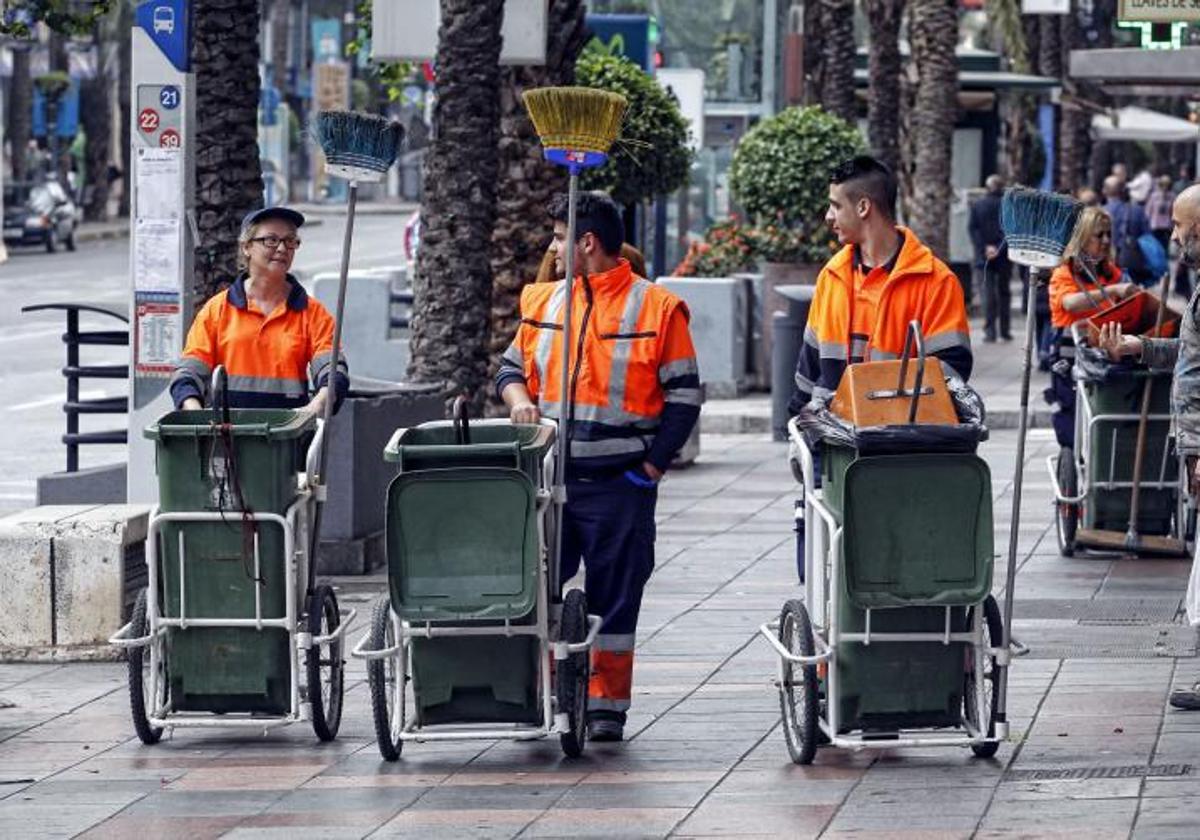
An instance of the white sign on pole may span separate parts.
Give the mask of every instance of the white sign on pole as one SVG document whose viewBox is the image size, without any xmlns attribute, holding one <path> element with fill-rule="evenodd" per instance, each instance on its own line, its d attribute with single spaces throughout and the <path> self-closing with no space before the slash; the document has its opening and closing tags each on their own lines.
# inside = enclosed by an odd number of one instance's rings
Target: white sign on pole
<svg viewBox="0 0 1200 840">
<path fill-rule="evenodd" d="M 706 77 L 705 71 L 694 68 L 659 68 L 654 76 L 662 87 L 670 89 L 678 99 L 681 112 L 689 127 L 689 145 L 695 152 L 703 147 L 704 135 L 704 89 Z"/>
<path fill-rule="evenodd" d="M 1022 0 L 1021 7 L 1022 14 L 1068 14 L 1070 11 L 1070 0 Z"/>
<path fill-rule="evenodd" d="M 139 291 L 157 292 L 162 291 L 178 292 L 178 285 L 181 227 L 179 219 L 154 219 L 138 218 L 135 223 L 133 268 L 135 289 Z"/>
<path fill-rule="evenodd" d="M 1164 23 L 1200 21 L 1200 5 L 1194 0 L 1119 0 L 1118 19 L 1122 21 L 1135 22 Z"/>
<path fill-rule="evenodd" d="M 418 61 L 435 59 L 440 19 L 440 0 L 374 0 L 372 8 L 372 59 L 385 61 L 403 60 Z M 543 65 L 546 59 L 547 0 L 506 0 L 501 28 L 502 42 L 500 63 L 507 65 Z"/>
</svg>

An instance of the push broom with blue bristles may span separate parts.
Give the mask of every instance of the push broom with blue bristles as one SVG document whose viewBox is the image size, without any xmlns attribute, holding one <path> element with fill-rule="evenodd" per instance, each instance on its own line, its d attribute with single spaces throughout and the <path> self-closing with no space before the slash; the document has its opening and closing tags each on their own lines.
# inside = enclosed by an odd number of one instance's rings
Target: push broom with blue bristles
<svg viewBox="0 0 1200 840">
<path fill-rule="evenodd" d="M 996 735 L 1002 739 L 1007 738 L 1008 726 L 1006 711 L 1008 672 L 1012 642 L 1011 631 L 1022 491 L 1025 442 L 1028 428 L 1028 407 L 1033 349 L 1035 344 L 1036 291 L 1045 283 L 1049 272 L 1059 265 L 1079 216 L 1081 205 L 1068 196 L 1018 187 L 1007 190 L 1001 203 L 1001 223 L 1009 257 L 1014 262 L 1028 267 L 1030 275 L 1027 306 L 1018 434 L 1008 550 L 1002 640 L 996 660 L 999 687 L 995 711 Z"/>
<path fill-rule="evenodd" d="M 323 413 L 323 427 L 327 436 L 330 431 L 334 404 L 334 377 L 340 361 L 342 329 L 358 188 L 358 183 L 378 183 L 397 159 L 404 134 L 402 126 L 397 122 L 365 113 L 342 111 L 323 111 L 318 114 L 312 131 L 325 157 L 327 174 L 348 180 L 348 204 L 336 306 L 333 342 L 327 385 L 328 391 Z M 314 490 L 318 501 L 310 536 L 309 590 L 314 584 L 321 515 L 325 494 L 327 454 L 330 447 L 327 437 L 320 446 Z"/>
<path fill-rule="evenodd" d="M 560 591 L 559 568 L 562 540 L 562 508 L 566 501 L 565 474 L 569 435 L 566 419 L 571 416 L 570 360 L 573 292 L 575 273 L 576 205 L 579 175 L 586 169 L 603 165 L 616 138 L 627 106 L 627 100 L 619 94 L 587 87 L 547 87 L 524 91 L 523 100 L 543 147 L 545 159 L 569 170 L 567 238 L 568 246 L 565 261 L 565 278 L 566 290 L 564 307 L 560 381 L 561 414 L 556 442 L 556 454 L 552 494 L 556 510 L 553 561 L 550 565 L 551 594 L 557 600 Z"/>
</svg>

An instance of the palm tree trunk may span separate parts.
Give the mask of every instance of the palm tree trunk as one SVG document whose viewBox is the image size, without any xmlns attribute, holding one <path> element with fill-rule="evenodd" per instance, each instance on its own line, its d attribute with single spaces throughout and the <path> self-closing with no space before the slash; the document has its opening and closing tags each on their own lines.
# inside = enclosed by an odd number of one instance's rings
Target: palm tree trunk
<svg viewBox="0 0 1200 840">
<path fill-rule="evenodd" d="M 901 99 L 900 83 L 902 72 L 898 38 L 905 0 L 865 0 L 865 10 L 870 29 L 868 105 L 868 141 L 875 155 L 895 172 L 900 169 L 900 124 L 898 103 Z"/>
<path fill-rule="evenodd" d="M 499 150 L 496 223 L 492 238 L 491 267 L 493 277 L 490 351 L 493 371 L 500 355 L 512 340 L 518 323 L 520 290 L 536 276 L 551 234 L 544 210 L 555 193 L 566 190 L 567 180 L 563 170 L 544 161 L 542 149 L 520 98 L 524 90 L 543 86 L 568 85 L 574 81 L 575 61 L 585 42 L 584 5 L 583 0 L 552 0 L 549 8 L 547 58 L 544 66 L 505 67 L 501 73 Z"/>
<path fill-rule="evenodd" d="M 411 327 L 409 376 L 413 381 L 442 383 L 447 399 L 463 393 L 479 408 L 483 403 L 487 390 L 492 279 L 489 250 L 496 214 L 501 74 L 499 64 L 503 0 L 441 0 L 441 20 L 436 57 L 438 97 L 434 112 L 434 140 L 424 158 L 424 193 L 421 212 L 422 239 L 413 286 L 415 301 Z"/>
<path fill-rule="evenodd" d="M 30 51 L 22 45 L 16 45 L 12 50 L 12 75 L 10 92 L 7 136 L 10 142 L 14 180 L 23 180 L 32 174 L 25 171 L 27 146 L 32 135 L 32 79 L 30 69 Z"/>
<path fill-rule="evenodd" d="M 957 2 L 953 0 L 912 0 L 909 33 L 912 52 L 912 67 L 915 84 L 907 143 L 911 150 L 913 186 L 913 200 L 907 208 L 909 224 L 920 239 L 937 255 L 944 259 L 948 257 L 951 158 L 954 126 L 957 116 L 957 63 L 955 53 L 958 28 Z"/>
<path fill-rule="evenodd" d="M 820 6 L 821 49 L 823 54 L 823 73 L 820 91 L 822 108 L 855 125 L 857 117 L 857 104 L 855 99 L 854 68 L 856 49 L 853 30 L 854 0 L 819 0 Z"/>
<path fill-rule="evenodd" d="M 112 112 L 110 96 L 112 67 L 106 58 L 109 54 L 108 46 L 112 36 L 112 30 L 105 21 L 98 21 L 94 28 L 97 59 L 96 73 L 93 78 L 83 81 L 81 86 L 80 115 L 86 138 L 85 154 L 83 171 L 79 173 L 85 199 L 83 209 L 85 218 L 91 221 L 106 219 L 109 190 L 107 167 L 109 161 Z"/>
<path fill-rule="evenodd" d="M 1058 173 L 1057 182 L 1059 186 L 1073 193 L 1087 183 L 1087 170 L 1091 155 L 1090 111 L 1074 100 L 1079 96 L 1090 100 L 1096 95 L 1066 73 L 1063 80 L 1063 103 L 1061 107 L 1058 143 Z M 1082 49 L 1087 47 L 1076 14 L 1062 15 L 1060 32 L 1064 66 L 1072 49 Z"/>
<path fill-rule="evenodd" d="M 118 215 L 124 218 L 130 216 L 131 178 L 131 149 L 130 100 L 132 63 L 130 30 L 133 24 L 133 10 L 129 3 L 120 3 L 116 31 L 123 34 L 118 34 L 118 118 L 120 122 L 120 153 L 122 186 L 118 211 Z"/>
<path fill-rule="evenodd" d="M 262 184 L 257 135 L 257 115 L 260 92 L 259 61 L 259 16 L 257 3 L 247 3 L 242 0 L 196 0 L 193 13 L 194 27 L 193 65 L 197 80 L 196 185 L 196 215 L 199 229 L 192 294 L 197 305 L 236 276 L 236 245 L 242 217 L 262 204 Z"/>
</svg>

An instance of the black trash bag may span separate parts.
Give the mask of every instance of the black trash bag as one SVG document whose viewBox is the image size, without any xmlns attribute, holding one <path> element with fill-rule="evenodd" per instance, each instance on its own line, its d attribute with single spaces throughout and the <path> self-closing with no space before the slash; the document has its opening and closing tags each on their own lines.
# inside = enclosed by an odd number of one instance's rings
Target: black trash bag
<svg viewBox="0 0 1200 840">
<path fill-rule="evenodd" d="M 1130 378 L 1146 370 L 1145 366 L 1127 357 L 1117 362 L 1112 361 L 1106 353 L 1098 348 L 1081 343 L 1076 346 L 1076 355 L 1073 368 L 1073 375 L 1075 379 L 1087 382 L 1108 383 Z"/>
<path fill-rule="evenodd" d="M 920 423 L 865 427 L 856 427 L 828 409 L 828 401 L 813 401 L 798 414 L 797 423 L 811 449 L 821 443 L 855 449 L 862 455 L 899 454 L 913 452 L 974 452 L 980 443 L 988 438 L 983 401 L 977 392 L 958 377 L 948 376 L 945 380 L 959 420 L 958 425 L 928 424 Z"/>
</svg>

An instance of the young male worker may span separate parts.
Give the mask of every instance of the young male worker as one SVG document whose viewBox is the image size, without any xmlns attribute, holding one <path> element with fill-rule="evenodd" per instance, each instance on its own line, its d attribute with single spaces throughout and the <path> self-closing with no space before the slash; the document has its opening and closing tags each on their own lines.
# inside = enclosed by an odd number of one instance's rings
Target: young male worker
<svg viewBox="0 0 1200 840">
<path fill-rule="evenodd" d="M 829 260 L 818 277 L 795 375 L 795 387 L 789 407 L 793 416 L 811 401 L 828 401 L 836 389 L 848 363 L 899 358 L 910 321 L 917 320 L 921 326 L 926 352 L 941 359 L 945 372 L 967 380 L 974 364 L 962 288 L 955 274 L 907 229 L 897 225 L 895 218 L 896 178 L 884 164 L 869 156 L 858 156 L 837 167 L 831 175 L 826 223 L 844 247 Z"/>
<path fill-rule="evenodd" d="M 536 423 L 542 416 L 559 420 L 559 433 L 569 435 L 561 574 L 564 581 L 576 574 L 581 560 L 586 564 L 586 589 L 589 611 L 604 618 L 593 657 L 588 706 L 588 727 L 591 740 L 621 741 L 630 701 L 636 625 L 644 587 L 653 569 L 657 484 L 692 430 L 700 411 L 700 381 L 684 303 L 667 290 L 633 274 L 629 261 L 619 256 L 624 232 L 619 209 L 607 196 L 587 192 L 578 198 L 576 242 L 567 243 L 567 201 L 560 194 L 550 206 L 556 273 L 565 275 L 566 248 L 575 248 L 569 395 L 560 393 L 564 304 L 568 286 L 565 282 L 529 284 L 521 293 L 521 323 L 512 344 L 503 354 L 496 384 L 514 423 Z"/>
</svg>

